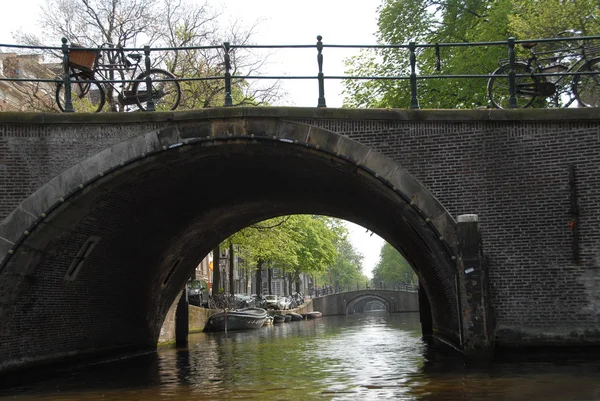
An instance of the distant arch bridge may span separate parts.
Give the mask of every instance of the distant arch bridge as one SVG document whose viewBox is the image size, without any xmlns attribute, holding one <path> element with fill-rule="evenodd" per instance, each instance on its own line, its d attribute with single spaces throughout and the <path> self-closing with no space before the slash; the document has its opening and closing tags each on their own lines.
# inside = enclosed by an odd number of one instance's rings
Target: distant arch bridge
<svg viewBox="0 0 600 401">
<path fill-rule="evenodd" d="M 349 291 L 325 296 L 313 299 L 313 309 L 322 312 L 324 316 L 331 315 L 343 315 L 363 312 L 366 305 L 371 302 L 378 301 L 382 303 L 387 311 L 391 313 L 408 312 L 415 312 L 419 311 L 419 306 L 418 293 L 406 291 L 371 289 Z"/>
</svg>

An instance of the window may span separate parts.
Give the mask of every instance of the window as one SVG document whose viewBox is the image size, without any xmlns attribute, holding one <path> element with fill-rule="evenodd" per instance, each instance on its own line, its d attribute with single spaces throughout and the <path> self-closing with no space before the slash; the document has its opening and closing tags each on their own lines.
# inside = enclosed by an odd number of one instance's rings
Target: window
<svg viewBox="0 0 600 401">
<path fill-rule="evenodd" d="M 166 286 L 171 277 L 181 260 L 182 259 L 177 259 L 172 265 L 167 274 L 164 280 L 163 279 L 162 287 Z"/>
<path fill-rule="evenodd" d="M 90 236 L 81 248 L 65 274 L 64 279 L 68 281 L 74 281 L 88 257 L 91 253 L 94 248 L 101 238 L 96 236 Z"/>
</svg>

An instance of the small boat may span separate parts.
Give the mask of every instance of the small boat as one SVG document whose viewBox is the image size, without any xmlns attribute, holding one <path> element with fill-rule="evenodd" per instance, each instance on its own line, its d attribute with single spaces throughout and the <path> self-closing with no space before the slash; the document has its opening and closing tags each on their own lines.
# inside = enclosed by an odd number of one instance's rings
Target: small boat
<svg viewBox="0 0 600 401">
<path fill-rule="evenodd" d="M 322 317 L 322 312 L 317 311 L 313 311 L 306 314 L 308 320 L 309 319 L 313 319 Z"/>
<path fill-rule="evenodd" d="M 273 323 L 275 324 L 284 323 L 285 321 L 285 317 L 282 315 L 273 315 Z"/>
<path fill-rule="evenodd" d="M 204 332 L 217 331 L 253 329 L 262 327 L 267 317 L 267 313 L 265 309 L 249 307 L 237 310 L 226 311 L 217 313 L 209 317 L 208 321 L 204 328 Z"/>
<path fill-rule="evenodd" d="M 265 326 L 269 325 L 273 325 L 273 317 L 271 316 L 267 316 L 265 320 L 263 325 Z"/>
<path fill-rule="evenodd" d="M 291 316 L 292 321 L 300 321 L 304 319 L 302 315 L 300 314 L 291 312 L 291 313 L 287 314 Z"/>
<path fill-rule="evenodd" d="M 286 324 L 287 323 L 291 321 L 292 320 L 292 316 L 288 314 L 284 315 L 283 315 L 285 319 Z"/>
</svg>

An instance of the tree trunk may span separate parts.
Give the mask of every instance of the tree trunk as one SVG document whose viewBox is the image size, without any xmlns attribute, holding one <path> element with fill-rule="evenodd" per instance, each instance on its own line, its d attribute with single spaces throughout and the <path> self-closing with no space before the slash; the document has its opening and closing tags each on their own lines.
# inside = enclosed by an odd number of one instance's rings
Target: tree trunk
<svg viewBox="0 0 600 401">
<path fill-rule="evenodd" d="M 256 294 L 260 296 L 262 296 L 262 266 L 264 262 L 260 259 L 257 264 L 256 277 Z"/>
<path fill-rule="evenodd" d="M 294 273 L 290 273 L 289 276 L 288 284 L 289 290 L 289 295 L 291 295 L 293 291 L 293 285 L 295 281 L 294 278 Z M 298 292 L 297 290 L 296 292 Z"/>
<path fill-rule="evenodd" d="M 230 243 L 229 250 L 229 289 L 230 295 L 234 295 L 235 291 L 234 269 L 234 256 L 233 245 L 234 244 Z"/>
<path fill-rule="evenodd" d="M 297 293 L 301 292 L 300 286 L 301 284 L 299 275 L 297 275 L 296 278 L 295 282 L 296 284 L 296 291 Z"/>
<path fill-rule="evenodd" d="M 271 295 L 272 295 L 272 267 L 268 267 L 267 271 L 268 277 L 268 294 Z"/>
<path fill-rule="evenodd" d="M 287 291 L 286 280 L 286 274 L 284 269 L 282 269 L 283 288 L 284 296 L 286 296 L 288 295 Z"/>
<path fill-rule="evenodd" d="M 212 293 L 213 296 L 218 295 L 221 284 L 220 285 L 221 280 L 220 273 L 220 248 L 218 244 L 213 250 L 213 272 Z"/>
</svg>

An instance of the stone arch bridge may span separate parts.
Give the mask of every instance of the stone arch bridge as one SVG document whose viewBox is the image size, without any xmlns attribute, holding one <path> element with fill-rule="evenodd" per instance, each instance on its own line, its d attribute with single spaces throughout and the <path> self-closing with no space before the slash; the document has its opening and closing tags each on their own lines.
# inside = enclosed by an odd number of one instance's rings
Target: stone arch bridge
<svg viewBox="0 0 600 401">
<path fill-rule="evenodd" d="M 367 303 L 377 301 L 381 303 L 385 306 L 385 310 L 390 313 L 411 312 L 419 312 L 419 304 L 418 293 L 412 292 L 391 290 L 369 289 L 361 290 L 351 291 L 334 294 L 312 299 L 314 309 L 322 312 L 324 316 L 333 315 L 343 315 L 357 313 L 362 313 Z"/>
<path fill-rule="evenodd" d="M 424 331 L 470 354 L 488 353 L 497 346 L 558 345 L 600 345 L 600 114 L 597 109 L 535 110 L 365 110 L 295 108 L 217 108 L 191 112 L 88 115 L 0 113 L 0 371 L 73 357 L 155 348 L 163 319 L 198 262 L 224 238 L 253 222 L 285 214 L 310 213 L 334 216 L 353 221 L 379 234 L 404 255 L 420 279 L 419 307 Z"/>
</svg>

